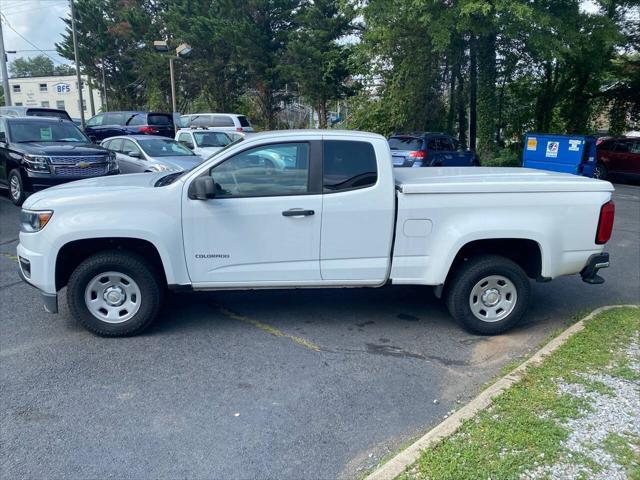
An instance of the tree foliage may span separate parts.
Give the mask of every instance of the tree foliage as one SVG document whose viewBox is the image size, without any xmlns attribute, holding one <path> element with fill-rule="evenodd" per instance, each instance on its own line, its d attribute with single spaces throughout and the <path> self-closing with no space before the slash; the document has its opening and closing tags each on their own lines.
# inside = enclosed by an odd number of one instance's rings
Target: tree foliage
<svg viewBox="0 0 640 480">
<path fill-rule="evenodd" d="M 9 65 L 9 72 L 12 77 L 33 77 L 61 75 L 71 75 L 75 74 L 75 69 L 68 65 L 55 65 L 51 58 L 44 55 L 39 55 L 32 57 L 22 57 L 14 59 Z"/>
<path fill-rule="evenodd" d="M 320 125 L 326 127 L 328 112 L 338 100 L 348 104 L 349 115 L 340 125 L 381 132 L 429 130 L 451 132 L 488 157 L 507 144 L 518 142 L 527 130 L 587 133 L 607 124 L 617 133 L 639 121 L 638 54 L 640 33 L 640 0 L 596 0 L 595 9 L 584 10 L 581 0 L 367 0 L 171 0 L 76 0 L 80 63 L 84 72 L 100 82 L 104 71 L 109 108 L 171 109 L 168 58 L 152 50 L 153 40 L 167 39 L 172 48 L 185 41 L 194 48 L 189 57 L 175 62 L 179 111 L 235 111 L 247 114 L 262 128 L 279 128 L 279 112 L 293 95 L 317 111 Z M 74 58 L 69 27 L 57 47 L 64 58 Z"/>
</svg>

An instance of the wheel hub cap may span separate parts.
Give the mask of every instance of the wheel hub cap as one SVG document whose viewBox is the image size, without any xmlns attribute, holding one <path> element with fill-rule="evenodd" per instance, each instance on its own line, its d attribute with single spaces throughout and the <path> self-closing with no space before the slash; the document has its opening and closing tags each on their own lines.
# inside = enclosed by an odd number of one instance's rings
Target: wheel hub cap
<svg viewBox="0 0 640 480">
<path fill-rule="evenodd" d="M 497 322 L 509 316 L 513 311 L 517 303 L 517 290 L 513 282 L 507 277 L 500 275 L 493 275 L 482 278 L 478 281 L 471 290 L 469 298 L 469 304 L 471 311 L 476 318 L 486 322 Z"/>
<path fill-rule="evenodd" d="M 126 298 L 126 294 L 122 288 L 118 286 L 109 286 L 105 291 L 103 295 L 104 300 L 108 304 L 112 306 L 120 306 L 125 302 Z"/>
<path fill-rule="evenodd" d="M 140 288 L 132 277 L 120 272 L 110 271 L 97 275 L 89 281 L 85 290 L 85 303 L 88 310 L 95 318 L 107 323 L 122 323 L 132 318 L 140 308 L 142 299 Z"/>
<path fill-rule="evenodd" d="M 501 297 L 500 293 L 497 289 L 491 288 L 493 289 L 486 289 L 481 298 L 482 302 L 485 306 L 492 307 L 496 305 L 500 301 Z"/>
</svg>

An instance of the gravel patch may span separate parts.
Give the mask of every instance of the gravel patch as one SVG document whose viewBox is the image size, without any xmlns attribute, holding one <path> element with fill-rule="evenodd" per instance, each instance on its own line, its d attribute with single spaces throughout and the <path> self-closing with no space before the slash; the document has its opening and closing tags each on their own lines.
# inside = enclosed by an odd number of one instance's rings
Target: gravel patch
<svg viewBox="0 0 640 480">
<path fill-rule="evenodd" d="M 591 391 L 583 384 L 561 382 L 558 386 L 558 395 L 568 394 L 588 401 L 590 407 L 582 411 L 579 417 L 562 422 L 561 425 L 571 433 L 562 446 L 567 452 L 560 461 L 552 465 L 543 465 L 521 475 L 521 480 L 536 480 L 544 478 L 575 480 L 586 478 L 597 480 L 626 480 L 627 476 L 624 467 L 618 463 L 615 457 L 604 449 L 605 438 L 614 433 L 624 438 L 640 437 L 640 383 L 608 375 L 606 372 L 595 374 L 578 374 L 588 382 L 598 382 L 610 389 L 611 393 L 603 393 Z M 624 352 L 630 368 L 640 374 L 640 343 L 637 337 Z M 598 467 L 593 469 L 583 463 L 586 458 Z"/>
</svg>

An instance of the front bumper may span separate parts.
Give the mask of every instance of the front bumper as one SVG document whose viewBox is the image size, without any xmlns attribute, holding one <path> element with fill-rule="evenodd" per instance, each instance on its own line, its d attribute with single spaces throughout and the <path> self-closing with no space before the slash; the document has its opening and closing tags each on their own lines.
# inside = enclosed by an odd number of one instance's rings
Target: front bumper
<svg viewBox="0 0 640 480">
<path fill-rule="evenodd" d="M 601 284 L 605 282 L 605 280 L 597 274 L 600 269 L 610 267 L 609 257 L 609 253 L 603 251 L 602 253 L 591 255 L 586 265 L 580 273 L 583 281 L 590 284 Z"/>
<path fill-rule="evenodd" d="M 42 172 L 34 172 L 26 170 L 23 180 L 28 191 L 35 192 L 51 187 L 67 183 L 74 181 L 81 180 L 103 176 L 107 176 L 119 174 L 119 170 L 114 170 L 104 174 L 95 176 L 74 176 L 58 175 Z"/>
<path fill-rule="evenodd" d="M 39 290 L 44 305 L 45 311 L 49 313 L 54 314 L 58 313 L 58 299 L 57 293 L 46 293 Z M 31 284 L 23 271 L 23 264 L 19 259 L 19 275 L 23 281 L 32 287 L 38 289 L 35 285 Z"/>
</svg>

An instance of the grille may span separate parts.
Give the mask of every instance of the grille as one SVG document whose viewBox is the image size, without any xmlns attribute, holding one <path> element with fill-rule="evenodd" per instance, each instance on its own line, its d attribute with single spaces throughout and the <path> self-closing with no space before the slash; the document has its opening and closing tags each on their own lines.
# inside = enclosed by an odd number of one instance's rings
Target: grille
<svg viewBox="0 0 640 480">
<path fill-rule="evenodd" d="M 55 166 L 55 171 L 56 175 L 66 176 L 89 177 L 103 175 L 107 172 L 108 167 L 106 163 L 96 163 L 98 164 L 93 164 L 85 168 L 83 168 L 72 166 Z"/>
<path fill-rule="evenodd" d="M 85 155 L 83 156 L 52 156 L 50 157 L 52 164 L 57 165 L 74 165 L 80 162 L 94 163 L 97 162 L 105 162 L 108 160 L 108 156 L 104 155 Z"/>
</svg>

